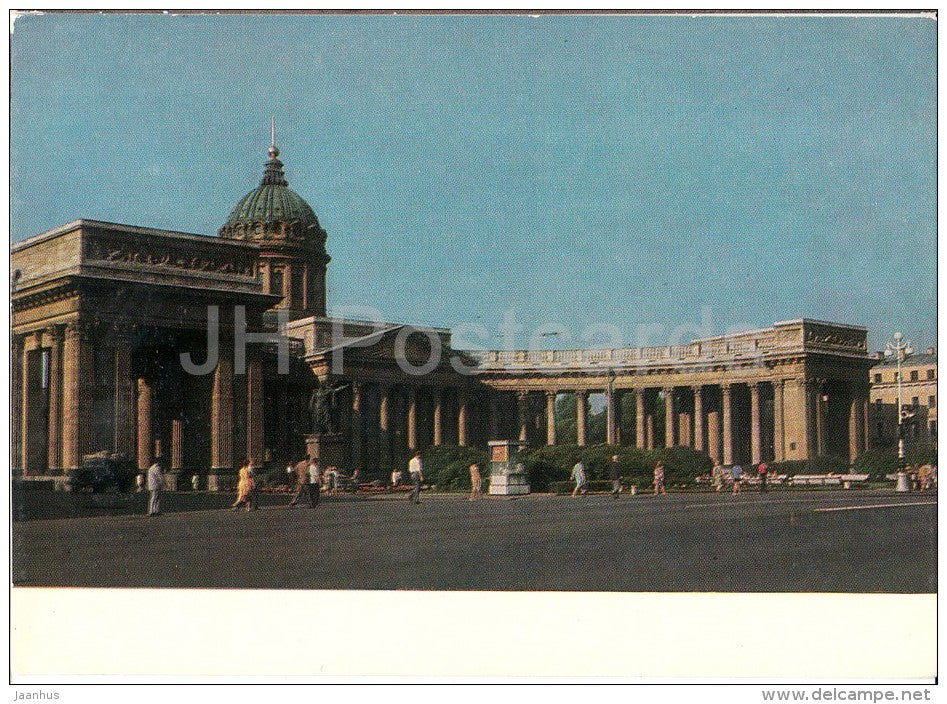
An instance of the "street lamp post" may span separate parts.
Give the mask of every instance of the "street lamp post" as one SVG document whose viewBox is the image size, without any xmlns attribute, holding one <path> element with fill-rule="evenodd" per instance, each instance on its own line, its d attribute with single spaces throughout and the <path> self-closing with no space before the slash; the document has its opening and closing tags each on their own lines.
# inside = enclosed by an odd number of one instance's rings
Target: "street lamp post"
<svg viewBox="0 0 947 704">
<path fill-rule="evenodd" d="M 893 342 L 886 345 L 885 357 L 895 356 L 897 361 L 897 401 L 898 423 L 898 470 L 896 488 L 897 492 L 910 492 L 910 483 L 906 472 L 905 461 L 903 416 L 902 405 L 902 362 L 913 353 L 910 342 L 904 340 L 902 333 L 896 332 L 893 337 Z"/>
</svg>

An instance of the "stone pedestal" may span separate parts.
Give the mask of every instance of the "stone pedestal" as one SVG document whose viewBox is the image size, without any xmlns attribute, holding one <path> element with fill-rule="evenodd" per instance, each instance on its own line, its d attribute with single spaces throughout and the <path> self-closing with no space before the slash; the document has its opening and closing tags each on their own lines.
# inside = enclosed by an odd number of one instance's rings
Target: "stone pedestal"
<svg viewBox="0 0 947 704">
<path fill-rule="evenodd" d="M 177 492 L 178 488 L 180 473 L 181 472 L 174 470 L 164 472 L 164 486 L 166 491 Z"/>
<path fill-rule="evenodd" d="M 525 443 L 504 440 L 488 442 L 490 454 L 490 480 L 488 494 L 493 495 L 524 495 L 529 493 L 530 489 L 525 469 L 519 459 L 519 453 L 521 448 L 525 447 Z"/>
<path fill-rule="evenodd" d="M 306 440 L 307 455 L 320 461 L 324 469 L 331 466 L 339 468 L 345 466 L 346 457 L 344 439 L 342 433 L 317 433 L 304 436 Z"/>
</svg>

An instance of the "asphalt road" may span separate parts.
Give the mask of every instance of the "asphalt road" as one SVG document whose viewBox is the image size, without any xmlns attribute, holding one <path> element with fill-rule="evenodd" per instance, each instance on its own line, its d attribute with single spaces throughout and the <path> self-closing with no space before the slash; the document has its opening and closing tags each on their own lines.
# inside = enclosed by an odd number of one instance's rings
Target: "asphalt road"
<svg viewBox="0 0 947 704">
<path fill-rule="evenodd" d="M 73 512 L 86 517 L 13 521 L 12 560 L 14 585 L 35 586 L 335 589 L 677 591 L 770 592 L 889 592 L 924 593 L 936 591 L 936 495 L 866 491 L 744 493 L 740 495 L 681 494 L 659 497 L 561 497 L 541 495 L 467 502 L 464 497 L 427 495 L 419 507 L 397 498 L 332 497 L 314 509 L 285 507 L 286 497 L 267 497 L 260 510 L 248 513 L 200 506 L 222 504 L 221 497 L 173 495 L 165 502 L 173 511 L 152 519 L 88 504 Z M 138 495 L 124 509 L 137 508 Z"/>
</svg>

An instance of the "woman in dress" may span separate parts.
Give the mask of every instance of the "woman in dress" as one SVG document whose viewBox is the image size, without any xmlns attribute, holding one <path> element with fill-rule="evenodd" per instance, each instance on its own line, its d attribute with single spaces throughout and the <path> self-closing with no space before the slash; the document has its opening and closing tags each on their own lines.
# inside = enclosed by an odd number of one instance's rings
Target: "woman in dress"
<svg viewBox="0 0 947 704">
<path fill-rule="evenodd" d="M 481 496 L 481 477 L 479 467 L 476 463 L 472 463 L 469 468 L 471 485 L 471 491 L 469 501 L 473 501 L 479 499 Z"/>
<path fill-rule="evenodd" d="M 255 487 L 251 462 L 249 462 L 240 468 L 238 477 L 237 496 L 235 501 L 232 505 L 232 510 L 236 511 L 243 505 L 248 513 L 251 509 L 253 494 Z"/>
</svg>

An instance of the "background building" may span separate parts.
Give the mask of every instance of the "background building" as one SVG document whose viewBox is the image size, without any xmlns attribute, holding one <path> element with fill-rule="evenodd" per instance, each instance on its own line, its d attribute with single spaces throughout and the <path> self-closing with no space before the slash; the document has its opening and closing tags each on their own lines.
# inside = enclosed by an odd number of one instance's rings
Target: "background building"
<svg viewBox="0 0 947 704">
<path fill-rule="evenodd" d="M 905 419 L 905 443 L 927 445 L 937 443 L 937 355 L 934 348 L 927 348 L 926 352 L 910 356 L 902 364 L 902 380 L 901 403 L 910 407 L 913 417 Z M 887 360 L 879 353 L 869 373 L 871 383 L 870 442 L 871 447 L 883 448 L 897 445 L 898 405 L 897 361 L 893 359 Z"/>
</svg>

